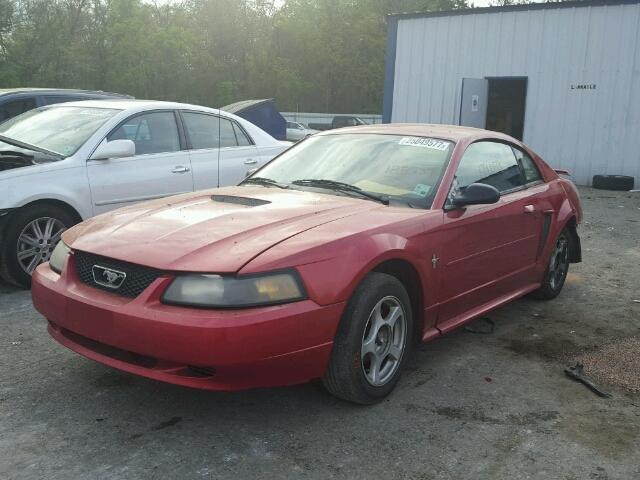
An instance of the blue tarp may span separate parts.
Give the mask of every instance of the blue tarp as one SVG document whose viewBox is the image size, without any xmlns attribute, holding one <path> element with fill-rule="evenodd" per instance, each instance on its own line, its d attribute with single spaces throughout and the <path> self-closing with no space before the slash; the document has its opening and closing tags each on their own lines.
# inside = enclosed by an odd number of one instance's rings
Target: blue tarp
<svg viewBox="0 0 640 480">
<path fill-rule="evenodd" d="M 286 140 L 286 120 L 280 113 L 275 104 L 273 99 L 262 99 L 260 100 L 247 100 L 235 103 L 222 107 L 220 109 L 239 116 L 252 123 L 268 133 L 275 138 L 281 140 Z"/>
</svg>

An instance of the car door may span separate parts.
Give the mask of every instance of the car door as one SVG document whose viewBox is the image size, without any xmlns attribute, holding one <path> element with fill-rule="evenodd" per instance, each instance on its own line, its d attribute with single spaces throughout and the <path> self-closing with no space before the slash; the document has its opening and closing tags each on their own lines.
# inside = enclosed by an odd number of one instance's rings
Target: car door
<svg viewBox="0 0 640 480">
<path fill-rule="evenodd" d="M 220 119 L 220 145 L 219 168 L 219 186 L 225 186 L 236 185 L 246 177 L 248 171 L 262 165 L 266 161 L 255 146 L 253 141 L 239 123 L 234 120 L 222 117 Z"/>
<path fill-rule="evenodd" d="M 107 136 L 104 141 L 123 139 L 133 140 L 136 147 L 136 154 L 132 157 L 103 160 L 88 160 L 87 167 L 94 212 L 96 214 L 137 202 L 192 191 L 193 185 L 189 155 L 179 130 L 175 112 L 170 110 L 147 112 L 136 114 L 124 121 Z"/>
<path fill-rule="evenodd" d="M 441 273 L 439 323 L 441 329 L 446 331 L 465 321 L 472 312 L 509 295 L 515 294 L 535 282 L 535 268 L 540 242 L 543 220 L 538 192 L 527 187 L 527 180 L 511 145 L 499 142 L 483 141 L 471 144 L 464 153 L 457 170 L 451 190 L 450 198 L 472 183 L 484 183 L 496 187 L 501 193 L 501 197 L 495 205 L 473 205 L 462 208 L 452 208 L 445 206 L 440 263 L 443 269 Z"/>
<path fill-rule="evenodd" d="M 220 126 L 220 120 L 218 116 L 210 113 L 189 111 L 181 111 L 189 152 L 193 175 L 194 189 L 198 190 L 219 187 L 219 170 L 220 138 L 219 134 Z"/>
</svg>

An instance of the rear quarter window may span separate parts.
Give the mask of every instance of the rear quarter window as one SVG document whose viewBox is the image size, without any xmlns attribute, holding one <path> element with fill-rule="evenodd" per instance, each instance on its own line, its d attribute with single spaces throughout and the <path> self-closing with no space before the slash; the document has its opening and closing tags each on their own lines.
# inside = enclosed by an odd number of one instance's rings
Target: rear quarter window
<svg viewBox="0 0 640 480">
<path fill-rule="evenodd" d="M 525 180 L 527 184 L 543 180 L 538 168 L 532 158 L 528 154 L 521 150 L 513 146 L 513 151 L 515 155 L 517 161 L 524 172 Z"/>
</svg>

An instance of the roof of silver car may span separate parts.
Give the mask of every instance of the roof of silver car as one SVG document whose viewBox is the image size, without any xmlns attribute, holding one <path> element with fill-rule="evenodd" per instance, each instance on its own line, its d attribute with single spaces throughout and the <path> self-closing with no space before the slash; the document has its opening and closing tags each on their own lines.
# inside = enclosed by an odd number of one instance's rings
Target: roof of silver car
<svg viewBox="0 0 640 480">
<path fill-rule="evenodd" d="M 0 89 L 0 95 L 14 94 L 19 93 L 34 93 L 53 94 L 57 93 L 64 94 L 89 94 L 102 95 L 126 98 L 134 98 L 130 96 L 131 95 L 95 90 L 70 89 L 48 88 L 26 87 L 22 88 L 10 88 Z"/>
<path fill-rule="evenodd" d="M 173 102 L 152 100 L 130 99 L 94 99 L 90 100 L 82 100 L 51 105 L 49 108 L 79 107 L 104 108 L 110 108 L 122 110 L 133 109 L 179 109 L 210 110 L 215 110 L 208 107 Z"/>
</svg>

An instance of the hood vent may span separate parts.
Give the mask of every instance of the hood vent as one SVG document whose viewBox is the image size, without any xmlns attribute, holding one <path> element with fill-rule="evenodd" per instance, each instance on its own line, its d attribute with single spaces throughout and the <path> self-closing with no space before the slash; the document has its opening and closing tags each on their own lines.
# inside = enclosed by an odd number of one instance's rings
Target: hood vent
<svg viewBox="0 0 640 480">
<path fill-rule="evenodd" d="M 263 205 L 270 204 L 271 202 L 263 200 L 245 197 L 234 196 L 226 195 L 212 195 L 212 200 L 216 202 L 240 205 L 251 207 L 261 206 Z"/>
</svg>

